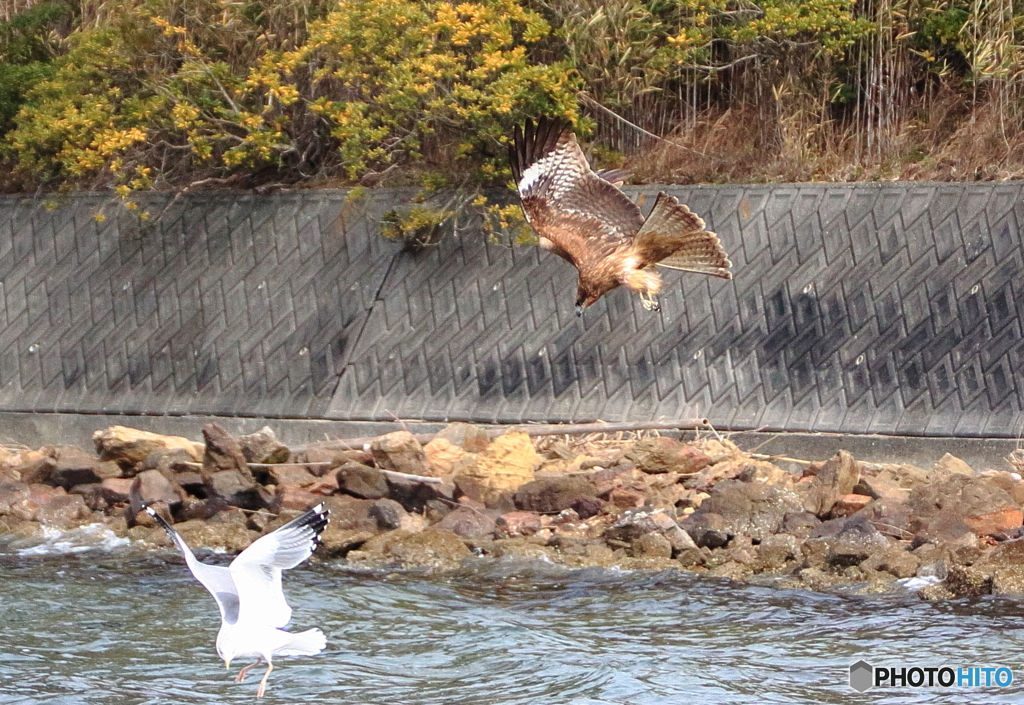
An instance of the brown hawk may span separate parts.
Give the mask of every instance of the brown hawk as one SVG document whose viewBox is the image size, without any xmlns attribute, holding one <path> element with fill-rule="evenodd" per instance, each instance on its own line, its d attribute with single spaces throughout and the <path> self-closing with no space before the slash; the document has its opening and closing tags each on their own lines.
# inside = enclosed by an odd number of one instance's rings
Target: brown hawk
<svg viewBox="0 0 1024 705">
<path fill-rule="evenodd" d="M 517 124 L 509 147 L 511 167 L 526 218 L 539 237 L 539 246 L 564 258 L 578 269 L 579 279 L 576 306 L 577 315 L 620 284 L 638 293 L 646 310 L 660 310 L 654 298 L 661 290 L 661 278 L 651 265 L 701 273 L 731 280 L 731 263 L 716 234 L 706 230 L 704 221 L 668 193 L 660 192 L 649 216 L 645 221 L 639 208 L 618 188 L 625 173 L 620 170 L 593 172 L 566 121 L 541 118 L 536 126 L 529 120 L 522 131 Z"/>
</svg>

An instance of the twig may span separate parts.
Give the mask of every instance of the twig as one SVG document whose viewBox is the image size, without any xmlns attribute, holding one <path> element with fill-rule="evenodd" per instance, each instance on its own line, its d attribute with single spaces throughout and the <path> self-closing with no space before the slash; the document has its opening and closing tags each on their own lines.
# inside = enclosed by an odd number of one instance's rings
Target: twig
<svg viewBox="0 0 1024 705">
<path fill-rule="evenodd" d="M 697 150 L 664 138 L 641 127 L 621 116 L 610 109 L 599 103 L 584 92 L 579 92 L 578 96 L 582 102 L 594 109 L 601 111 L 619 122 L 637 131 L 642 134 L 655 140 L 713 161 L 721 161 L 721 160 Z"/>
<path fill-rule="evenodd" d="M 749 452 L 746 454 L 757 460 L 774 461 L 778 460 L 800 464 L 808 466 L 812 465 L 815 461 L 799 459 L 786 456 L 765 454 Z"/>
<path fill-rule="evenodd" d="M 378 468 L 380 472 L 386 476 L 396 479 L 408 480 L 425 483 L 436 484 L 443 482 L 441 478 L 418 475 L 383 469 Z M 312 462 L 261 463 L 246 463 L 250 467 L 254 467 L 264 469 L 289 466 L 329 466 L 335 464 L 331 461 L 316 461 Z M 184 461 L 180 463 L 192 467 L 201 468 L 203 463 L 188 461 Z"/>
<path fill-rule="evenodd" d="M 439 484 L 444 481 L 440 478 L 436 477 L 422 476 L 378 468 L 379 471 L 387 477 L 390 477 L 394 479 L 409 480 L 424 483 L 435 484 Z"/>
</svg>

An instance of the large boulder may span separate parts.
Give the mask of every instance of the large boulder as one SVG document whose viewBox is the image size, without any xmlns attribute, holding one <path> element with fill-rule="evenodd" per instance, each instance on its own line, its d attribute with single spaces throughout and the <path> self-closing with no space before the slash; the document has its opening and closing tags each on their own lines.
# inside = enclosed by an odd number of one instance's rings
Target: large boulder
<svg viewBox="0 0 1024 705">
<path fill-rule="evenodd" d="M 788 489 L 762 483 L 749 483 L 736 480 L 729 480 L 718 484 L 709 497 L 703 500 L 699 508 L 680 523 L 689 532 L 691 526 L 700 531 L 708 520 L 708 515 L 717 515 L 721 517 L 717 530 L 730 536 L 743 535 L 756 539 L 762 539 L 779 531 L 787 514 L 802 511 L 803 504 L 798 496 Z"/>
<path fill-rule="evenodd" d="M 337 484 L 340 491 L 346 494 L 366 499 L 379 499 L 387 496 L 390 490 L 387 480 L 381 470 L 358 463 L 349 461 L 336 471 Z"/>
<path fill-rule="evenodd" d="M 383 469 L 414 475 L 429 476 L 433 473 L 428 466 L 426 457 L 423 448 L 414 435 L 407 431 L 396 431 L 376 438 L 371 444 L 370 449 L 377 466 Z"/>
<path fill-rule="evenodd" d="M 499 437 L 492 442 L 481 452 L 474 456 L 468 456 L 458 463 L 454 480 L 460 487 L 473 485 L 478 496 L 472 498 L 490 506 L 496 504 L 502 496 L 512 493 L 528 482 L 534 479 L 534 472 L 543 460 L 537 453 L 528 435 L 521 432 L 510 432 Z M 459 481 L 462 476 L 466 481 Z"/>
<path fill-rule="evenodd" d="M 239 445 L 245 460 L 250 463 L 271 464 L 287 463 L 291 455 L 289 449 L 278 440 L 273 430 L 269 426 L 265 426 L 255 433 L 239 436 L 235 439 Z"/>
<path fill-rule="evenodd" d="M 467 507 L 458 507 L 446 515 L 444 519 L 434 526 L 440 529 L 448 530 L 458 536 L 466 538 L 492 538 L 496 530 L 496 524 L 495 520 L 483 512 Z"/>
<path fill-rule="evenodd" d="M 218 425 L 212 422 L 205 425 L 201 431 L 206 442 L 202 462 L 202 471 L 204 475 L 220 472 L 233 471 L 252 479 L 252 475 L 240 445 L 227 431 Z"/>
<path fill-rule="evenodd" d="M 519 510 L 543 513 L 553 513 L 569 508 L 583 498 L 595 498 L 596 493 L 594 485 L 583 475 L 569 475 L 534 480 L 519 487 L 515 494 L 515 505 Z"/>
<path fill-rule="evenodd" d="M 452 474 L 456 464 L 466 456 L 466 451 L 461 447 L 444 438 L 437 437 L 428 442 L 423 448 L 427 463 L 433 476 L 446 476 Z"/>
<path fill-rule="evenodd" d="M 207 499 L 217 504 L 234 506 L 254 510 L 271 506 L 274 498 L 266 488 L 257 484 L 250 474 L 246 474 L 236 469 L 231 469 L 203 474 L 204 486 Z"/>
<path fill-rule="evenodd" d="M 802 489 L 806 510 L 822 518 L 829 515 L 834 505 L 845 495 L 852 494 L 861 477 L 857 462 L 850 453 L 841 450 L 834 456 L 824 463 L 809 485 Z"/>
<path fill-rule="evenodd" d="M 98 454 L 101 460 L 108 460 L 116 462 L 127 472 L 133 472 L 137 466 L 144 462 L 150 453 L 156 451 L 166 451 L 177 448 L 186 451 L 195 463 L 203 458 L 203 445 L 182 437 L 157 434 L 122 426 L 113 426 L 93 433 L 93 440 Z"/>
<path fill-rule="evenodd" d="M 953 472 L 945 475 L 948 479 L 919 486 L 912 491 L 908 503 L 914 515 L 914 531 L 926 539 L 952 540 L 957 537 L 948 535 L 951 529 L 964 533 L 958 528 L 964 526 L 977 535 L 982 536 L 1011 531 L 1024 525 L 1024 515 L 1009 493 L 987 478 Z"/>
<path fill-rule="evenodd" d="M 73 494 L 64 494 L 53 497 L 44 504 L 40 506 L 35 518 L 40 524 L 51 526 L 62 529 L 70 529 L 92 521 L 94 517 L 81 495 Z"/>
<path fill-rule="evenodd" d="M 658 534 L 667 540 L 675 554 L 691 549 L 696 550 L 697 546 L 688 533 L 680 527 L 674 519 L 661 510 L 650 511 L 639 509 L 625 511 L 606 531 L 604 536 L 606 540 L 634 543 L 646 534 Z"/>
<path fill-rule="evenodd" d="M 135 476 L 129 490 L 129 496 L 131 512 L 133 516 L 146 507 L 160 501 L 164 502 L 172 509 L 180 506 L 185 496 L 185 491 L 169 480 L 157 470 L 146 470 Z"/>
<path fill-rule="evenodd" d="M 368 540 L 358 551 L 351 551 L 348 555 L 349 562 L 373 565 L 395 565 L 406 568 L 454 569 L 471 553 L 460 537 L 444 529 L 433 527 L 422 532 L 412 533 L 400 529 L 386 533 Z"/>
<path fill-rule="evenodd" d="M 625 454 L 626 458 L 634 462 L 643 471 L 649 473 L 658 473 L 675 472 L 684 475 L 692 475 L 702 470 L 710 464 L 710 458 L 696 446 L 682 443 L 675 439 L 660 436 L 646 438 L 636 442 Z"/>
<path fill-rule="evenodd" d="M 77 485 L 92 483 L 97 483 L 104 479 L 120 477 L 122 473 L 121 469 L 114 461 L 100 461 L 94 456 L 74 446 L 53 446 L 45 449 L 46 454 L 53 460 L 53 466 L 49 474 L 48 482 L 68 490 Z"/>
</svg>

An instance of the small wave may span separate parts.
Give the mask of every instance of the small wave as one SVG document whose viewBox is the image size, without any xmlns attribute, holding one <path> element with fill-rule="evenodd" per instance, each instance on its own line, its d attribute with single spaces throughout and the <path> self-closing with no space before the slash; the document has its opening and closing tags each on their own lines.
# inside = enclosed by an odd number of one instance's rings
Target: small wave
<svg viewBox="0 0 1024 705">
<path fill-rule="evenodd" d="M 32 546 L 18 550 L 17 555 L 24 556 L 66 554 L 79 553 L 92 550 L 108 551 L 130 545 L 130 539 L 119 537 L 103 523 L 94 523 L 69 530 L 63 530 L 46 526 L 42 527 L 42 535 L 33 540 L 39 542 Z"/>
</svg>

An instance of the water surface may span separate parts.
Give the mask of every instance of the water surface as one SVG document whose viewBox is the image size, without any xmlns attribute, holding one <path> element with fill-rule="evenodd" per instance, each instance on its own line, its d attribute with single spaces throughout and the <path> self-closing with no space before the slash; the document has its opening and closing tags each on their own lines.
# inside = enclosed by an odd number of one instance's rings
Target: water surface
<svg viewBox="0 0 1024 705">
<path fill-rule="evenodd" d="M 481 562 L 476 568 L 445 576 L 357 572 L 335 563 L 306 565 L 285 574 L 285 591 L 294 609 L 292 630 L 318 625 L 328 636 L 328 650 L 316 658 L 280 659 L 270 680 L 266 703 L 513 704 L 814 703 L 1021 702 L 1024 691 L 1024 605 L 1004 598 L 929 604 L 911 595 L 855 596 L 779 590 L 672 572 L 652 574 Z M 0 556 L 0 704 L 165 703 L 252 703 L 262 669 L 254 669 L 243 684 L 235 684 L 216 654 L 214 645 L 219 619 L 215 604 L 174 554 L 121 547 L 110 551 Z M 849 665 L 860 657 L 879 665 L 964 666 L 1006 665 L 1015 671 L 1015 683 L 1006 689 L 900 689 L 856 694 L 847 684 Z M 226 556 L 204 558 L 226 563 Z"/>
</svg>

